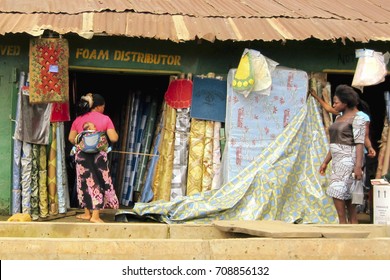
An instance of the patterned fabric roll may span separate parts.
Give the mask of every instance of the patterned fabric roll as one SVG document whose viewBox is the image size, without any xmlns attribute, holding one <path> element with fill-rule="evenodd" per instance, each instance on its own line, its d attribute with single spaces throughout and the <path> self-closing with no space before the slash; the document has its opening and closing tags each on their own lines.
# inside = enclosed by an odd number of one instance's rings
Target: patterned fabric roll
<svg viewBox="0 0 390 280">
<path fill-rule="evenodd" d="M 14 139 L 13 156 L 13 165 L 12 194 L 12 214 L 19 213 L 21 212 L 21 184 L 20 186 L 21 161 L 22 143 L 20 140 Z"/>
<path fill-rule="evenodd" d="M 175 139 L 173 172 L 173 176 L 171 184 L 171 200 L 178 196 L 183 196 L 186 194 L 188 162 L 188 138 L 190 127 L 190 108 L 186 108 L 182 109 L 177 109 L 176 122 L 176 132 Z"/>
<path fill-rule="evenodd" d="M 57 123 L 56 133 L 57 139 L 56 144 L 57 144 L 56 148 L 57 156 L 56 154 L 57 159 L 56 164 L 56 179 L 58 202 L 58 211 L 63 214 L 67 212 L 67 202 L 69 193 L 65 178 L 67 173 L 64 174 L 64 158 L 65 160 L 64 151 L 64 125 L 62 121 Z"/>
<path fill-rule="evenodd" d="M 49 157 L 48 162 L 48 182 L 49 204 L 49 214 L 52 215 L 58 215 L 57 192 L 56 167 L 57 163 L 56 161 L 57 151 L 57 142 L 56 131 L 57 123 L 52 123 L 51 127 L 52 131 L 52 141 L 50 147 Z"/>
<path fill-rule="evenodd" d="M 188 172 L 187 183 L 187 195 L 191 195 L 202 191 L 203 162 L 204 150 L 204 142 L 206 127 L 206 121 L 196 119 L 192 118 L 191 121 L 189 148 Z"/>
<path fill-rule="evenodd" d="M 204 191 L 211 190 L 212 186 L 212 181 L 214 176 L 213 169 L 213 144 L 214 126 L 214 122 L 212 121 L 206 121 L 205 133 L 204 142 L 203 161 L 202 168 L 202 191 Z"/>
<path fill-rule="evenodd" d="M 31 214 L 31 186 L 32 157 L 33 157 L 32 152 L 32 144 L 25 142 L 23 142 L 22 150 L 21 167 L 21 177 L 22 199 L 22 213 L 29 214 Z"/>
<path fill-rule="evenodd" d="M 39 214 L 41 218 L 46 218 L 48 215 L 48 198 L 47 177 L 47 146 L 45 145 L 40 145 L 39 148 L 39 204 L 40 214 Z"/>
<path fill-rule="evenodd" d="M 134 201 L 139 201 L 141 197 L 142 186 L 144 178 L 146 172 L 147 164 L 149 156 L 145 155 L 150 153 L 151 146 L 153 138 L 153 135 L 155 127 L 157 108 L 157 101 L 153 100 L 150 105 L 150 110 L 148 114 L 148 118 L 143 137 L 141 145 L 141 151 L 140 149 L 141 154 L 139 158 L 138 169 L 136 175 L 135 183 L 134 192 L 138 194 L 138 198 Z"/>
<path fill-rule="evenodd" d="M 213 145 L 213 168 L 212 189 L 219 189 L 221 186 L 221 179 L 220 175 L 221 165 L 221 155 L 220 136 L 221 122 L 214 122 L 214 126 Z"/>
<path fill-rule="evenodd" d="M 38 184 L 38 180 L 39 180 L 38 176 L 39 172 L 38 168 L 39 168 L 38 164 L 39 154 L 39 145 L 33 143 L 32 148 L 32 158 L 31 179 L 31 212 L 32 220 L 38 220 L 39 216 L 39 203 Z"/>
<path fill-rule="evenodd" d="M 160 155 L 156 171 L 157 173 L 154 179 L 153 186 L 154 197 L 153 200 L 161 200 L 169 201 L 170 199 L 171 186 L 173 165 L 174 143 L 175 131 L 176 113 L 175 109 L 166 104 L 165 109 L 166 118 L 164 124 L 161 142 Z"/>
<path fill-rule="evenodd" d="M 140 100 L 140 92 L 137 92 L 134 97 L 134 100 L 132 104 L 131 112 L 130 117 L 131 115 L 131 121 L 130 128 L 128 132 L 127 140 L 128 142 L 126 151 L 130 153 L 127 154 L 126 161 L 125 172 L 122 195 L 121 200 L 121 204 L 127 206 L 133 199 L 133 191 L 131 187 L 132 179 L 131 177 L 133 168 L 133 162 L 135 146 L 136 132 L 137 127 L 138 115 Z"/>
<path fill-rule="evenodd" d="M 159 158 L 159 152 L 160 142 L 164 121 L 165 114 L 163 114 L 165 105 L 163 103 L 162 111 L 159 115 L 159 122 L 156 129 L 155 136 L 152 147 L 153 147 L 153 156 L 150 157 L 147 168 L 146 174 L 141 193 L 141 202 L 149 202 L 153 199 L 154 195 L 153 191 L 153 187 L 152 187 L 156 173 L 157 166 Z"/>
<path fill-rule="evenodd" d="M 13 144 L 13 149 L 12 178 L 12 214 L 19 213 L 21 212 L 21 187 L 20 182 L 21 162 L 22 142 L 14 137 Z M 21 100 L 22 88 L 25 82 L 25 72 L 20 72 L 19 90 L 17 100 L 17 104 L 15 116 L 15 120 L 17 121 L 20 119 L 21 109 Z M 16 126 L 15 129 L 16 131 Z"/>
</svg>

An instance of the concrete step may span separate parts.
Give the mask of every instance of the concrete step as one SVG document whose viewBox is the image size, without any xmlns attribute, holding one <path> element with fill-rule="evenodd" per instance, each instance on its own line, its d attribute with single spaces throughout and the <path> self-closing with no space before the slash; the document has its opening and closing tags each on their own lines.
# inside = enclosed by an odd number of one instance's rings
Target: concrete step
<svg viewBox="0 0 390 280">
<path fill-rule="evenodd" d="M 366 224 L 358 225 L 317 225 L 330 229 L 335 228 L 370 232 L 366 238 L 279 238 L 257 237 L 246 234 L 220 231 L 212 225 L 177 224 L 173 225 L 154 223 L 104 223 L 104 224 L 60 222 L 0 222 L 0 256 L 1 260 L 12 259 L 24 260 L 31 259 L 47 260 L 52 259 L 64 260 L 68 259 L 85 260 L 89 259 L 100 260 L 104 259 L 123 260 L 137 259 L 142 260 L 190 260 L 194 259 L 211 260 L 236 260 L 240 259 L 261 260 L 301 260 L 316 259 L 320 260 L 361 259 L 390 259 L 390 239 L 387 226 Z"/>
</svg>

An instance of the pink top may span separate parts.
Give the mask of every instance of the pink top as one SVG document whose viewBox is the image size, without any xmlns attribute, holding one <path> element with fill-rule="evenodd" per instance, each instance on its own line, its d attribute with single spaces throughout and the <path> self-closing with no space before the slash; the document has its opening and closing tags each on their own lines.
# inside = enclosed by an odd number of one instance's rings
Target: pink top
<svg viewBox="0 0 390 280">
<path fill-rule="evenodd" d="M 83 130 L 83 124 L 86 122 L 90 122 L 94 123 L 95 126 L 97 131 L 104 132 L 108 130 L 109 129 L 113 129 L 115 128 L 112 121 L 108 116 L 98 112 L 90 112 L 76 118 L 72 124 L 71 129 L 71 131 L 77 130 L 77 133 L 81 133 Z"/>
</svg>

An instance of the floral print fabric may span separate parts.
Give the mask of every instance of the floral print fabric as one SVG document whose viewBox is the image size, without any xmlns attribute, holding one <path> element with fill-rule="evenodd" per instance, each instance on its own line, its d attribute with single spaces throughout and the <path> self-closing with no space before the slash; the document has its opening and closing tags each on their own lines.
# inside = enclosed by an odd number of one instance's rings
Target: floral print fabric
<svg viewBox="0 0 390 280">
<path fill-rule="evenodd" d="M 77 193 L 80 207 L 95 210 L 107 208 L 118 209 L 119 207 L 119 203 L 113 186 L 109 168 L 108 165 L 107 153 L 103 151 L 91 154 L 80 151 L 76 153 L 75 161 L 76 159 L 77 187 Z"/>
</svg>

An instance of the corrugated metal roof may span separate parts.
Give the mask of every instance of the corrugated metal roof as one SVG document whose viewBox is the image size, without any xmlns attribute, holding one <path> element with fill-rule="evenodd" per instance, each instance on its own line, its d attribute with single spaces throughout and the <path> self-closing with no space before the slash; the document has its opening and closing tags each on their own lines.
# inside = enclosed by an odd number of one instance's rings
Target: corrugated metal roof
<svg viewBox="0 0 390 280">
<path fill-rule="evenodd" d="M 389 0 L 278 0 L 66 0 L 0 0 L 0 35 L 15 33 L 27 33 L 34 36 L 41 36 L 46 29 L 62 34 L 76 33 L 85 38 L 91 38 L 97 35 L 122 36 L 159 39 L 179 42 L 203 39 L 212 42 L 216 40 L 248 41 L 259 40 L 267 41 L 282 40 L 304 40 L 312 37 L 322 40 L 348 39 L 361 42 L 390 40 L 390 6 Z"/>
</svg>

